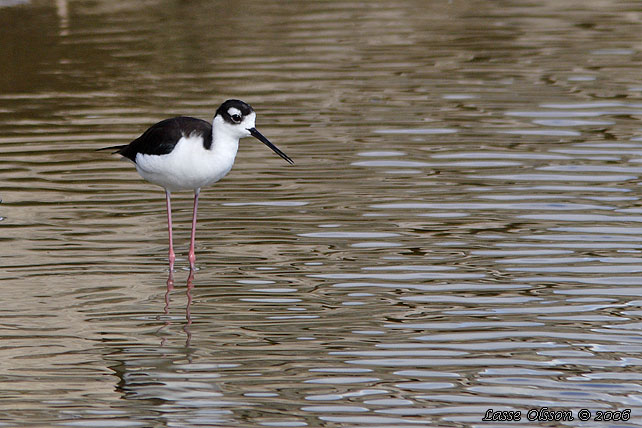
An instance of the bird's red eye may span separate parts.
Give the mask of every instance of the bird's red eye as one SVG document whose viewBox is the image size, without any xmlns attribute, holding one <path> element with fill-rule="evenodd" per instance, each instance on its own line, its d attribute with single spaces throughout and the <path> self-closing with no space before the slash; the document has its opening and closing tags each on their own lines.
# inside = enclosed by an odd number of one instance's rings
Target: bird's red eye
<svg viewBox="0 0 642 428">
<path fill-rule="evenodd" d="M 241 116 L 237 114 L 233 114 L 232 116 L 231 114 L 231 119 L 236 123 L 240 123 L 241 121 Z"/>
</svg>

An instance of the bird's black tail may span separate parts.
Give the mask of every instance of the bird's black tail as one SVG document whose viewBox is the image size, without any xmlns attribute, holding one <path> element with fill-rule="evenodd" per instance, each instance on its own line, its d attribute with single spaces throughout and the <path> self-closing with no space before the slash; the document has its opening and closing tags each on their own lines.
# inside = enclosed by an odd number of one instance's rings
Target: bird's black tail
<svg viewBox="0 0 642 428">
<path fill-rule="evenodd" d="M 127 146 L 128 145 L 116 145 L 118 146 L 113 146 L 96 149 L 96 151 L 113 150 L 114 150 L 113 153 L 120 153 L 120 152 L 123 148 Z"/>
</svg>

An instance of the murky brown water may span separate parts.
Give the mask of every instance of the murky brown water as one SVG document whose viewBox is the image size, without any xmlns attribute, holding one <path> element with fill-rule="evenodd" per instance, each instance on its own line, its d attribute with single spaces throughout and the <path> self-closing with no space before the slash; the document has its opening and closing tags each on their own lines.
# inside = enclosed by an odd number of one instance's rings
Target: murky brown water
<svg viewBox="0 0 642 428">
<path fill-rule="evenodd" d="M 635 1 L 372 1 L 281 1 L 0 1 L 0 287 L 0 426 L 185 427 L 205 426 L 280 427 L 540 426 L 546 423 L 527 420 L 528 410 L 541 407 L 573 411 L 568 426 L 642 427 L 642 209 L 638 204 L 642 171 L 642 8 Z M 209 119 L 220 102 L 232 96 L 246 100 L 257 109 L 259 128 L 297 162 L 292 168 L 260 144 L 244 139 L 233 173 L 201 195 L 196 276 L 188 279 L 186 256 L 192 195 L 177 195 L 174 206 L 178 269 L 168 290 L 164 192 L 142 181 L 130 164 L 93 149 L 128 142 L 155 121 L 180 113 Z M 578 411 L 630 411 L 629 421 L 579 422 Z M 483 422 L 490 409 L 521 411 L 521 422 Z M 626 419 L 627 413 L 606 413 L 607 417 Z"/>
</svg>

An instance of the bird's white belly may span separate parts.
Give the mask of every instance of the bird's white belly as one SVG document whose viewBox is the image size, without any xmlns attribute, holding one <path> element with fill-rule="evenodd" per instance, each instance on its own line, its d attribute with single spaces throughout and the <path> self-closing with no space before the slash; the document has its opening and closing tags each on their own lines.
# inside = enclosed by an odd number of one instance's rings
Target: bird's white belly
<svg viewBox="0 0 642 428">
<path fill-rule="evenodd" d="M 207 150 L 203 146 L 203 139 L 199 136 L 182 137 L 170 154 L 161 155 L 137 154 L 136 159 L 136 168 L 140 175 L 146 180 L 171 191 L 186 190 L 196 190 L 213 183 L 219 180 L 227 174 L 233 166 L 236 150 L 220 151 Z"/>
</svg>

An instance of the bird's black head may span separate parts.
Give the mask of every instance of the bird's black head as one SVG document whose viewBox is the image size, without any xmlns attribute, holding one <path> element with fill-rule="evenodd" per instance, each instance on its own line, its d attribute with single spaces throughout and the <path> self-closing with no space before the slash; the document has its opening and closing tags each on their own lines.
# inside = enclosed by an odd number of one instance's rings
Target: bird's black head
<svg viewBox="0 0 642 428">
<path fill-rule="evenodd" d="M 230 99 L 221 104 L 215 113 L 215 117 L 220 115 L 224 120 L 226 122 L 230 124 L 238 124 L 242 122 L 244 118 L 250 114 L 254 111 L 252 107 L 248 104 L 240 100 Z"/>
<path fill-rule="evenodd" d="M 273 144 L 255 128 L 255 123 L 256 115 L 252 107 L 248 104 L 240 100 L 233 99 L 225 101 L 217 110 L 213 122 L 213 134 L 226 135 L 230 138 L 234 138 L 237 142 L 241 138 L 253 136 L 266 145 L 282 158 L 291 164 L 294 162 L 283 152 Z"/>
</svg>

